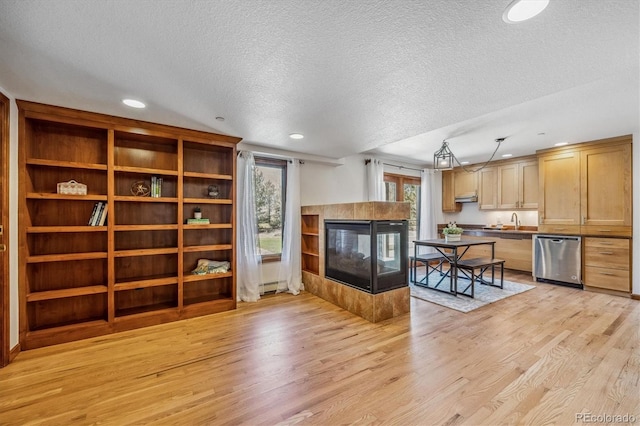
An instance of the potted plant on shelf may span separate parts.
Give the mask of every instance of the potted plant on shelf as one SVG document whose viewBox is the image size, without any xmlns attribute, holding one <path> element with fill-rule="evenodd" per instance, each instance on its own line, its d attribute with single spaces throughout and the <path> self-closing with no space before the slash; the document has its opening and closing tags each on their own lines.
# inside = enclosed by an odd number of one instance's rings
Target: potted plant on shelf
<svg viewBox="0 0 640 426">
<path fill-rule="evenodd" d="M 200 206 L 198 206 L 194 208 L 194 218 L 197 219 L 201 219 L 202 217 L 202 212 Z"/>
<path fill-rule="evenodd" d="M 462 232 L 463 234 L 463 229 L 457 226 L 455 222 L 451 223 L 451 222 L 443 229 L 443 233 L 447 242 L 456 241 L 460 241 L 461 237 Z"/>
</svg>

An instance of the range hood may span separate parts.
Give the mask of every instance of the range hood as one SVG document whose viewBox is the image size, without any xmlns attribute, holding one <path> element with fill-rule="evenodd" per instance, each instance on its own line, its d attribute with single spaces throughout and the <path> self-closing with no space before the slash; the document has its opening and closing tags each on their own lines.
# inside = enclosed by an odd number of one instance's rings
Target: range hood
<svg viewBox="0 0 640 426">
<path fill-rule="evenodd" d="M 458 203 L 464 203 L 477 202 L 478 200 L 477 193 L 475 192 L 471 192 L 469 193 L 465 193 L 456 195 L 455 198 L 455 202 Z"/>
</svg>

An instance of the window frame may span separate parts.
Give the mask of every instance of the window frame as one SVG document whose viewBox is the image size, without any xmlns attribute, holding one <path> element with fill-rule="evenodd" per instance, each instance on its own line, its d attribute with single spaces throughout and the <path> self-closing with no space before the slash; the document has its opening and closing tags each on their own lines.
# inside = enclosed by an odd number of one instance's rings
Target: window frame
<svg viewBox="0 0 640 426">
<path fill-rule="evenodd" d="M 393 182 L 396 186 L 396 202 L 404 202 L 404 185 L 407 184 L 418 186 L 420 189 L 422 182 L 421 177 L 411 176 L 392 173 L 384 172 L 383 182 Z M 416 233 L 419 237 L 421 224 L 420 217 L 420 210 L 421 204 L 420 200 L 421 194 L 421 190 L 419 190 L 417 195 L 416 204 Z M 385 197 L 386 195 L 386 187 L 385 189 Z"/>
<path fill-rule="evenodd" d="M 281 239 L 281 243 L 284 234 L 285 218 L 286 187 L 287 183 L 287 168 L 288 162 L 287 160 L 255 155 L 254 158 L 255 167 L 262 167 L 281 168 L 281 174 L 282 183 L 281 194 L 281 222 L 282 226 Z M 270 254 L 260 255 L 262 263 L 278 262 L 281 261 L 282 252 L 278 254 Z M 259 236 L 258 238 L 258 245 L 259 243 Z M 257 216 L 256 221 L 257 223 Z"/>
</svg>

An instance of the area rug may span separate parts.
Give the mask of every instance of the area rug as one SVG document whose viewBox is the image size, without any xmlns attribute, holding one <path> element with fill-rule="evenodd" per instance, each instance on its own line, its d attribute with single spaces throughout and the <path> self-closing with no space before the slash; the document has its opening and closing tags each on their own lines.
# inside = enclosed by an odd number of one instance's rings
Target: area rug
<svg viewBox="0 0 640 426">
<path fill-rule="evenodd" d="M 412 297 L 444 306 L 451 309 L 466 313 L 478 308 L 535 288 L 535 286 L 513 282 L 505 280 L 503 285 L 504 289 L 483 285 L 476 284 L 474 298 L 463 296 L 454 296 L 450 294 L 410 284 L 410 291 Z M 440 278 L 439 274 L 433 272 L 430 276 L 430 285 L 435 286 Z M 445 279 L 440 286 L 442 288 L 448 288 L 449 284 L 448 278 Z M 462 280 L 462 284 L 466 284 L 468 280 Z M 418 276 L 419 279 L 423 277 Z"/>
</svg>

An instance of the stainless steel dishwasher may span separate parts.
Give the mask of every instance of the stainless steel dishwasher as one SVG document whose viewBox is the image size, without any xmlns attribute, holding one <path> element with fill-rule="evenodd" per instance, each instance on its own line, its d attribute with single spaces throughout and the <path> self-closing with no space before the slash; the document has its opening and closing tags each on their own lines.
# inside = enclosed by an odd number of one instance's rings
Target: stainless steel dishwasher
<svg viewBox="0 0 640 426">
<path fill-rule="evenodd" d="M 582 287 L 581 274 L 581 237 L 577 236 L 541 235 L 535 235 L 533 240 L 534 262 L 534 270 L 533 277 L 538 281 L 544 281 L 548 280 L 554 282 L 569 284 L 573 286 Z"/>
</svg>

